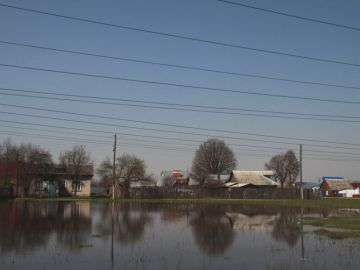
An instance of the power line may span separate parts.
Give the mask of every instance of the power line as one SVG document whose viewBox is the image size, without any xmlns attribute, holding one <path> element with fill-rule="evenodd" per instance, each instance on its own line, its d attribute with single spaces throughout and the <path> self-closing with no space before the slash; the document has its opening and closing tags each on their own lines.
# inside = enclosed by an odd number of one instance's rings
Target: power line
<svg viewBox="0 0 360 270">
<path fill-rule="evenodd" d="M 0 43 L 30 48 L 52 51 L 71 54 L 87 56 L 109 59 L 130 62 L 160 66 L 180 69 L 206 72 L 236 76 L 270 80 L 302 84 L 311 85 L 331 87 L 339 88 L 348 89 L 360 90 L 360 87 L 347 85 L 337 84 L 324 83 L 311 81 L 298 80 L 285 78 L 254 74 L 237 72 L 208 68 L 192 66 L 175 64 L 166 63 L 130 58 L 120 57 L 100 54 L 81 51 L 69 50 L 57 48 L 41 46 L 32 44 L 24 43 L 12 42 L 8 41 L 0 40 Z"/>
<path fill-rule="evenodd" d="M 201 133 L 178 131 L 160 129 L 140 127 L 128 126 L 129 125 L 108 124 L 101 122 L 88 121 L 71 119 L 62 118 L 56 117 L 42 116 L 30 114 L 16 113 L 14 112 L 0 111 L 0 113 L 25 117 L 26 117 L 55 120 L 70 122 L 78 123 L 95 125 L 109 127 L 109 126 L 123 128 L 139 130 L 144 130 L 158 132 L 176 134 L 191 135 L 195 136 L 218 137 L 225 139 L 239 140 L 260 142 L 281 144 L 284 145 L 298 145 L 298 143 L 283 142 L 279 141 L 258 139 L 237 137 L 233 137 L 221 135 L 212 135 Z M 360 150 L 360 148 L 348 147 L 331 145 L 327 145 L 313 144 L 307 143 L 306 145 L 311 147 L 326 148 L 340 149 L 353 150 Z"/>
<path fill-rule="evenodd" d="M 47 132 L 59 134 L 59 133 L 64 134 L 76 135 L 81 136 L 102 138 L 102 139 L 106 138 L 108 139 L 111 137 L 102 135 L 87 134 L 74 132 L 64 131 L 58 132 L 60 131 L 55 130 L 43 129 L 27 127 L 21 127 L 17 126 L 7 125 L 2 124 L 0 127 L 1 128 L 8 128 L 15 129 L 36 131 L 43 132 Z M 9 122 L 11 122 L 10 120 Z"/>
<path fill-rule="evenodd" d="M 168 103 L 166 104 L 172 107 L 155 106 L 153 105 L 135 104 L 121 103 L 105 101 L 95 101 L 94 97 L 84 96 L 86 98 L 91 98 L 92 100 L 65 98 L 23 94 L 3 93 L 0 92 L 0 95 L 15 96 L 29 98 L 53 100 L 77 102 L 86 103 L 111 105 L 155 109 L 170 110 L 175 111 L 196 112 L 218 114 L 250 116 L 270 118 L 295 119 L 304 120 L 324 121 L 348 123 L 360 123 L 360 120 L 346 120 L 346 118 L 355 119 L 360 119 L 360 117 L 354 116 L 336 115 L 314 114 L 297 113 L 291 112 L 286 112 L 263 110 L 258 110 L 235 108 L 229 108 L 223 107 L 222 110 L 230 110 L 230 112 L 213 110 L 195 109 L 193 108 L 205 107 L 209 108 L 220 109 L 219 107 L 202 106 L 185 104 L 180 104 Z M 0 90 L 20 92 L 36 92 L 38 91 L 16 90 L 5 88 L 0 88 Z M 241 113 L 233 111 L 239 111 L 263 113 L 270 113 L 268 114 Z M 57 96 L 73 96 L 75 95 L 61 94 L 53 94 Z M 159 102 L 146 101 L 147 104 L 155 104 Z M 110 100 L 110 98 L 97 97 L 101 100 Z M 131 102 L 142 103 L 143 101 L 132 100 Z M 47 91 L 46 95 L 54 95 Z M 172 106 L 182 106 L 179 108 Z M 316 118 L 318 117 L 327 117 L 325 118 Z M 115 97 L 113 100 L 117 100 Z M 336 119 L 330 119 L 332 118 L 338 118 Z M 189 108 L 182 108 L 187 107 Z"/>
<path fill-rule="evenodd" d="M 345 25 L 331 22 L 318 19 L 315 19 L 287 13 L 274 10 L 267 9 L 254 6 L 238 2 L 236 2 L 225 0 L 217 0 L 220 2 L 243 7 L 251 9 L 265 12 L 289 17 L 294 18 L 301 20 L 313 22 L 328 25 L 346 29 L 360 31 L 360 28 L 352 26 Z"/>
<path fill-rule="evenodd" d="M 0 118 L 0 122 L 25 125 L 30 126 L 28 125 L 33 126 L 33 125 L 42 127 L 46 127 L 69 130 L 85 131 L 90 132 L 109 134 L 113 134 L 113 132 L 111 131 L 88 129 L 78 128 L 66 126 L 53 125 L 49 125 L 36 123 L 32 123 L 17 121 L 13 121 L 1 120 Z M 116 134 L 121 135 L 134 137 L 147 138 L 159 139 L 175 141 L 176 142 L 181 141 L 188 142 L 203 143 L 203 141 L 199 140 L 188 139 L 173 137 L 172 138 L 160 136 L 143 135 L 139 134 L 130 133 L 118 132 L 117 130 Z M 229 145 L 238 146 L 253 147 L 273 149 L 282 150 L 286 150 L 286 148 L 275 147 L 265 146 L 260 146 L 262 147 L 252 145 L 240 144 L 236 144 L 232 143 Z"/>
<path fill-rule="evenodd" d="M 329 99 L 325 99 L 308 97 L 294 96 L 276 94 L 262 93 L 264 92 L 247 91 L 219 88 L 201 86 L 191 85 L 172 83 L 157 81 L 134 79 L 128 78 L 103 75 L 84 73 L 59 70 L 40 68 L 25 66 L 15 65 L 0 63 L 0 66 L 11 68 L 31 70 L 61 74 L 78 76 L 96 78 L 116 80 L 132 82 L 137 83 L 158 85 L 165 86 L 178 87 L 182 88 L 195 89 L 207 91 L 220 92 L 236 94 L 244 94 L 251 95 L 272 97 L 277 98 L 282 98 L 300 100 L 314 101 L 319 102 L 340 103 L 351 104 L 355 104 L 359 105 L 360 102 L 356 101 L 345 100 Z"/>
<path fill-rule="evenodd" d="M 64 15 L 32 9 L 26 8 L 0 3 L 1 8 L 2 7 L 24 11 L 38 14 L 51 16 L 75 21 L 79 21 L 94 24 L 115 28 L 126 30 L 133 31 L 171 38 L 173 38 L 192 41 L 201 43 L 233 48 L 246 50 L 256 52 L 290 57 L 300 59 L 321 62 L 335 64 L 345 65 L 349 66 L 360 67 L 360 64 L 356 63 L 353 63 L 337 60 L 321 58 L 302 55 L 285 52 L 271 50 L 258 48 L 236 44 L 222 42 L 198 38 L 190 36 L 186 36 L 182 35 L 157 31 L 141 28 L 123 25 L 109 23 L 101 21 L 82 18 Z"/>
<path fill-rule="evenodd" d="M 360 146 L 360 144 L 357 144 L 345 142 L 331 141 L 325 140 L 311 139 L 291 137 L 279 136 L 263 134 L 236 131 L 220 129 L 215 129 L 199 127 L 195 126 L 179 125 L 166 123 L 147 121 L 123 118 L 108 116 L 90 114 L 78 113 L 66 111 L 57 110 L 26 106 L 10 104 L 0 103 L 0 106 L 12 107 L 33 110 L 50 112 L 66 114 L 71 115 L 82 116 L 96 118 L 104 119 L 121 121 L 134 123 L 147 124 L 153 125 L 170 127 L 177 128 L 198 130 L 205 131 L 233 134 L 247 135 L 252 136 L 269 138 L 273 138 L 289 140 L 304 141 L 312 142 L 325 143 L 345 145 L 356 146 Z"/>
<path fill-rule="evenodd" d="M 111 134 L 114 132 L 109 131 L 89 129 L 85 129 L 66 126 L 50 125 L 35 123 L 24 122 L 14 121 L 0 120 L 0 122 L 30 126 L 50 127 L 51 128 L 61 129 L 61 131 L 56 130 L 50 132 L 63 133 L 67 133 L 62 130 L 68 130 L 85 131 L 95 133 Z M 136 134 L 133 133 L 115 132 L 119 135 L 129 136 L 131 138 L 137 137 L 142 138 L 149 138 L 154 139 L 169 140 L 173 142 L 178 143 L 179 141 L 184 142 L 191 142 L 200 144 L 204 141 L 200 140 L 187 139 L 183 138 L 156 136 Z M 264 146 L 233 143 L 231 142 L 227 144 L 233 147 L 245 147 L 259 149 L 268 149 L 286 151 L 290 149 L 282 147 Z M 338 154 L 358 156 L 360 157 L 360 153 L 346 152 L 330 151 L 316 150 L 306 149 L 306 153 L 310 153 L 333 154 L 338 155 Z M 25 129 L 39 131 L 44 131 L 43 129 L 39 129 L 23 127 L 18 126 L 2 125 L 2 127 L 9 127 L 19 129 Z M 87 134 L 73 133 L 74 134 L 84 136 L 94 136 L 92 133 L 91 135 Z M 103 138 L 111 138 L 108 136 L 105 137 L 101 136 L 97 136 Z"/>
</svg>

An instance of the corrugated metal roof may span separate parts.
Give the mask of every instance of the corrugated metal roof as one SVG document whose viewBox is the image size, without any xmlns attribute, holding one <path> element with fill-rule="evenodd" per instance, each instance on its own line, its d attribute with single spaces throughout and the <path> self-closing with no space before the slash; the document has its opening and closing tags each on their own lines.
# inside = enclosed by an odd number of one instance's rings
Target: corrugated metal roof
<svg viewBox="0 0 360 270">
<path fill-rule="evenodd" d="M 338 191 L 349 189 L 353 189 L 353 187 L 350 182 L 349 180 L 335 180 L 327 181 L 325 180 L 328 186 L 327 190 Z"/>
<path fill-rule="evenodd" d="M 241 171 L 233 170 L 231 176 L 230 180 L 231 182 L 235 182 L 239 184 L 252 184 L 258 186 L 278 186 L 278 184 L 268 177 L 266 176 L 273 176 L 275 172 L 271 171 Z"/>
</svg>

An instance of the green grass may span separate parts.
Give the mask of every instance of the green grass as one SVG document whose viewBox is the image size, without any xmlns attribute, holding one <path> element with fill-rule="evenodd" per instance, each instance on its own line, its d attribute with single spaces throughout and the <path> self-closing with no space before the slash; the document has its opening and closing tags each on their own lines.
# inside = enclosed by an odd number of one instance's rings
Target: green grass
<svg viewBox="0 0 360 270">
<path fill-rule="evenodd" d="M 360 199 L 346 199 L 326 198 L 315 200 L 286 199 L 227 199 L 205 198 L 201 199 L 185 198 L 179 199 L 116 199 L 115 202 L 130 202 L 153 203 L 195 203 L 214 204 L 212 203 L 221 204 L 232 204 L 263 205 L 286 206 L 309 207 L 322 208 L 326 207 L 333 208 L 356 208 L 360 209 Z M 79 197 L 77 198 L 70 197 L 66 198 L 26 198 L 22 200 L 33 201 L 55 200 L 58 201 L 80 201 L 103 202 L 110 202 L 114 201 L 110 198 L 103 198 Z"/>
<path fill-rule="evenodd" d="M 310 225 L 319 227 L 334 228 L 341 229 L 356 230 L 360 230 L 360 217 L 358 216 L 347 216 L 349 217 L 344 216 L 338 217 L 340 216 L 334 216 L 332 217 L 327 218 L 309 217 L 305 217 L 303 221 L 305 225 Z"/>
<path fill-rule="evenodd" d="M 350 238 L 360 238 L 360 231 L 354 231 L 350 230 L 344 231 L 333 231 L 325 229 L 319 229 L 314 231 L 315 234 L 318 235 L 327 237 L 331 239 L 340 240 Z"/>
<path fill-rule="evenodd" d="M 81 244 L 76 247 L 80 248 L 89 248 L 93 247 L 93 244 Z"/>
</svg>

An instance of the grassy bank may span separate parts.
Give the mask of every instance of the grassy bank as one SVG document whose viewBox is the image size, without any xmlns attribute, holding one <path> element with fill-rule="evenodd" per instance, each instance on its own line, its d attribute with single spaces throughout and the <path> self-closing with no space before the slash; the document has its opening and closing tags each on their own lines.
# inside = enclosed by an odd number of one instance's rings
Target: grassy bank
<svg viewBox="0 0 360 270">
<path fill-rule="evenodd" d="M 200 199 L 184 198 L 182 199 L 117 199 L 114 201 L 118 203 L 125 202 L 131 202 L 154 203 L 186 203 L 225 204 L 235 204 L 258 205 L 290 206 L 324 208 L 322 207 L 337 208 L 356 208 L 360 209 L 360 199 L 340 199 L 330 198 L 315 200 L 286 199 L 224 199 L 208 198 Z M 112 202 L 112 198 L 92 198 L 89 197 L 85 198 L 30 198 L 18 199 L 16 200 L 35 201 L 53 200 L 60 201 L 80 201 L 103 202 Z"/>
</svg>

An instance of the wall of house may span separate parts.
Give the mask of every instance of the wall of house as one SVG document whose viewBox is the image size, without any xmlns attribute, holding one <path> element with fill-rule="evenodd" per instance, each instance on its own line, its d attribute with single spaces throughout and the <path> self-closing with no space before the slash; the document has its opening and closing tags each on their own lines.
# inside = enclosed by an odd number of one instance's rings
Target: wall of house
<svg viewBox="0 0 360 270">
<path fill-rule="evenodd" d="M 343 195 L 343 197 L 349 198 L 353 197 L 354 194 L 356 194 L 356 190 L 354 189 L 349 189 L 345 190 L 339 191 L 339 194 Z"/>
<path fill-rule="evenodd" d="M 76 196 L 83 197 L 90 197 L 91 189 L 91 180 L 89 179 L 85 180 L 81 180 L 80 183 L 80 191 L 79 189 L 76 193 Z M 69 179 L 65 180 L 64 184 L 67 191 L 67 192 L 73 196 L 75 196 L 75 190 L 73 189 L 72 180 L 67 180 Z"/>
</svg>

